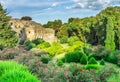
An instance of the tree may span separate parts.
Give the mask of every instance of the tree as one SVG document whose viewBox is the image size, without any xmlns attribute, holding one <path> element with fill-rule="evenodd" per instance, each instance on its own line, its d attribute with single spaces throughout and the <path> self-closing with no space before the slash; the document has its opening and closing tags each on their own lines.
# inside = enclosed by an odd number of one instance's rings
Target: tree
<svg viewBox="0 0 120 82">
<path fill-rule="evenodd" d="M 32 19 L 32 18 L 28 16 L 25 16 L 21 17 L 21 20 L 26 20 L 31 21 Z"/>
<path fill-rule="evenodd" d="M 107 20 L 106 31 L 106 35 L 105 46 L 106 48 L 111 50 L 115 50 L 115 45 L 114 38 L 115 40 L 114 36 L 115 38 L 114 26 L 113 21 L 114 17 L 108 17 Z"/>
<path fill-rule="evenodd" d="M 0 46 L 6 47 L 7 46 L 12 47 L 16 45 L 18 39 L 16 33 L 14 31 L 13 32 L 9 23 L 10 18 L 7 16 L 6 9 L 5 11 L 0 3 Z"/>
</svg>

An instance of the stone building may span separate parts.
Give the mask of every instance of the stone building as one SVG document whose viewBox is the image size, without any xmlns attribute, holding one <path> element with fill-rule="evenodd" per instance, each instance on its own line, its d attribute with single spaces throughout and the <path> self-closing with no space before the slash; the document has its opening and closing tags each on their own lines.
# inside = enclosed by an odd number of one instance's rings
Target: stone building
<svg viewBox="0 0 120 82">
<path fill-rule="evenodd" d="M 33 40 L 39 38 L 41 38 L 47 42 L 52 43 L 57 41 L 57 38 L 55 36 L 55 31 L 53 29 L 47 28 L 43 28 L 42 25 L 33 21 L 22 20 L 18 19 L 11 19 L 10 22 L 12 29 L 16 32 L 17 32 L 18 35 L 20 39 L 21 44 L 22 43 L 26 40 Z"/>
</svg>

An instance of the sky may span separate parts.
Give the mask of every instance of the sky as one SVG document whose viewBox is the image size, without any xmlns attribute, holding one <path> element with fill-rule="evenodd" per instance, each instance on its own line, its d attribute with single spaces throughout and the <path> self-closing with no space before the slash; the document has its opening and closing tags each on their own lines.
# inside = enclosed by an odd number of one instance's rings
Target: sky
<svg viewBox="0 0 120 82">
<path fill-rule="evenodd" d="M 21 18 L 23 16 L 28 16 L 32 17 L 33 21 L 40 22 L 38 23 L 44 24 L 48 22 L 48 21 L 52 21 L 60 19 L 61 20 L 64 22 L 67 22 L 68 19 L 72 17 L 75 18 L 80 18 L 94 16 L 100 12 L 101 10 L 107 8 L 105 7 L 114 6 L 120 6 L 120 0 L 0 0 L 0 2 L 7 11 L 11 17 L 12 16 L 14 18 Z"/>
</svg>

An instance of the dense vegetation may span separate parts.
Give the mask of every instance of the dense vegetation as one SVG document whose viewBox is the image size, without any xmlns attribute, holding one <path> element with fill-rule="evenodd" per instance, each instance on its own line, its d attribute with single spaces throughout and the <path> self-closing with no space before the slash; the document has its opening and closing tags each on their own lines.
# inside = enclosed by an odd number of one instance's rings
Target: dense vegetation
<svg viewBox="0 0 120 82">
<path fill-rule="evenodd" d="M 102 11 L 100 13 L 93 17 L 79 18 L 70 18 L 67 23 L 62 24 L 62 20 L 49 21 L 47 24 L 43 25 L 46 28 L 52 28 L 55 30 L 55 34 L 58 38 L 58 42 L 53 43 L 51 44 L 47 42 L 40 38 L 30 41 L 31 40 L 26 40 L 22 46 L 16 46 L 17 38 L 15 32 L 13 32 L 9 24 L 9 18 L 6 13 L 6 12 L 2 7 L 0 4 L 0 46 L 2 50 L 0 52 L 0 82 L 38 82 L 38 80 L 44 82 L 118 82 L 120 78 L 120 45 L 120 7 L 109 7 Z M 26 16 L 21 19 L 24 20 L 32 20 L 32 18 L 27 16 Z"/>
<path fill-rule="evenodd" d="M 8 47 L 12 47 L 16 46 L 17 40 L 18 40 L 16 34 L 11 28 L 10 24 L 9 23 L 10 18 L 7 16 L 7 14 L 6 10 L 3 9 L 1 3 L 0 5 L 0 49 L 3 49 L 1 48 L 8 46 L 6 47 L 10 46 Z"/>
</svg>

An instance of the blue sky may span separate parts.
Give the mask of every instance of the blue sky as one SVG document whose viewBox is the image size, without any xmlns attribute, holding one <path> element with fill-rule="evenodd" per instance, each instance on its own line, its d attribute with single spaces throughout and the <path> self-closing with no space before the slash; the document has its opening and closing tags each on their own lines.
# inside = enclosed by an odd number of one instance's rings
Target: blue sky
<svg viewBox="0 0 120 82">
<path fill-rule="evenodd" d="M 43 24 L 49 22 L 47 21 L 52 21 L 56 19 L 56 20 L 59 19 L 63 21 L 63 22 L 67 22 L 68 18 L 74 17 L 74 18 L 78 17 L 81 18 L 85 17 L 94 16 L 98 13 L 103 9 L 109 6 L 117 6 L 115 5 L 119 6 L 120 4 L 120 0 L 0 0 L 0 3 L 4 6 L 2 7 L 7 8 L 8 13 L 9 11 L 9 15 L 10 15 L 14 18 L 21 18 L 23 16 L 30 16 L 34 19 L 33 20 Z"/>
</svg>

